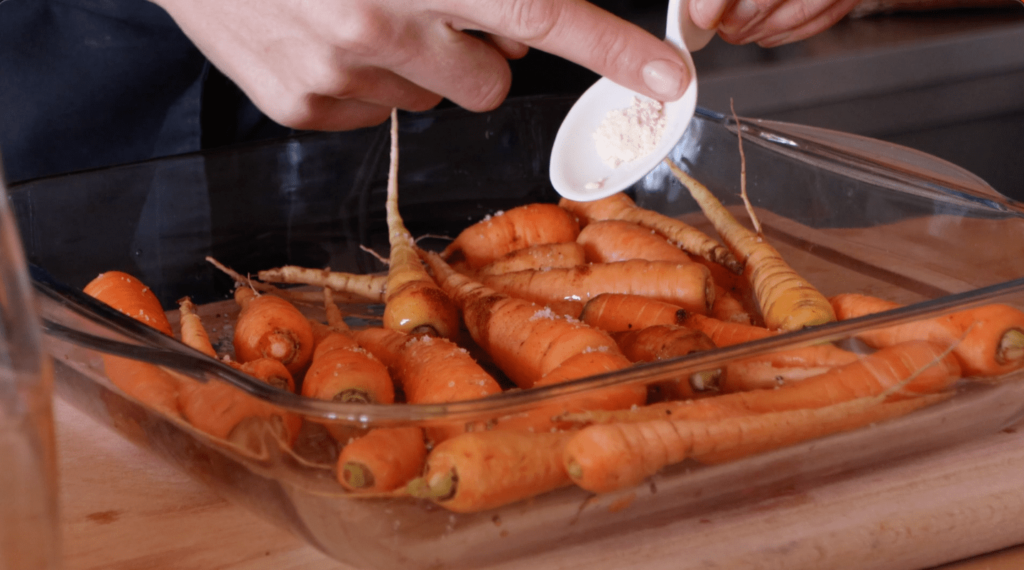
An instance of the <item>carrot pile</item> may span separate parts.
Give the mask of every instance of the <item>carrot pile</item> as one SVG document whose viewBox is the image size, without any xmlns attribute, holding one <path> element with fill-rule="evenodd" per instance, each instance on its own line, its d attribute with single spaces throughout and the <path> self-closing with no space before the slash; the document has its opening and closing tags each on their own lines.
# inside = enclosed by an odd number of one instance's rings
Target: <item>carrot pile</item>
<svg viewBox="0 0 1024 570">
<path fill-rule="evenodd" d="M 321 400 L 392 405 L 448 403 L 493 398 L 505 392 L 525 392 L 627 369 L 645 363 L 683 357 L 897 308 L 893 302 L 853 293 L 826 297 L 800 276 L 760 234 L 743 226 L 708 190 L 672 163 L 672 171 L 695 199 L 723 242 L 677 220 L 640 207 L 623 193 L 590 203 L 530 204 L 494 214 L 466 228 L 441 252 L 421 251 L 400 218 L 397 189 L 397 122 L 393 113 L 387 215 L 391 248 L 387 275 L 353 275 L 321 268 L 269 267 L 252 280 L 236 275 L 234 342 L 216 349 L 189 299 L 182 299 L 178 313 L 183 344 L 282 390 Z M 613 383 L 564 393 L 495 415 L 368 428 L 323 424 L 336 443 L 333 467 L 339 486 L 351 494 L 406 496 L 434 502 L 456 513 L 491 509 L 573 484 L 598 494 L 637 485 L 667 466 L 681 462 L 718 463 L 887 420 L 947 399 L 963 378 L 997 377 L 1024 367 L 1024 312 L 1006 304 L 991 304 L 940 317 L 863 332 L 847 343 L 802 346 L 738 358 L 711 370 L 691 370 L 683 376 Z M 248 447 L 253 425 L 265 426 L 285 448 L 294 445 L 303 420 L 225 386 L 200 385 L 156 367 L 110 357 L 104 360 L 112 383 L 133 399 L 187 422 L 212 437 Z M 108 272 L 89 285 L 86 292 L 166 334 L 174 334 L 159 304 L 145 286 L 126 274 Z M 333 298 L 384 304 L 382 320 L 351 329 Z M 304 305 L 273 284 L 305 284 L 322 292 L 318 306 Z"/>
</svg>

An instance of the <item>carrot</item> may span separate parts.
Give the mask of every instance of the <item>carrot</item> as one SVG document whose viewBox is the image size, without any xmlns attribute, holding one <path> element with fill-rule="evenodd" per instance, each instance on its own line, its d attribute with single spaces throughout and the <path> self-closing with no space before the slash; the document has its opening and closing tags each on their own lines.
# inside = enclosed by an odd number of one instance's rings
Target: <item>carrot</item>
<svg viewBox="0 0 1024 570">
<path fill-rule="evenodd" d="M 1024 367 L 1024 312 L 1004 304 L 990 304 L 958 311 L 944 316 L 868 331 L 857 336 L 872 347 L 882 347 L 912 339 L 926 339 L 954 347 L 953 352 L 967 376 L 997 376 Z M 844 320 L 897 308 L 898 304 L 867 295 L 851 294 L 834 295 L 830 300 L 840 320 Z"/>
<path fill-rule="evenodd" d="M 625 356 L 632 362 L 650 362 L 679 357 L 716 348 L 710 338 L 702 332 L 671 324 L 663 324 L 612 334 Z M 684 380 L 676 380 L 658 385 L 665 392 L 667 396 L 675 398 L 691 397 L 697 394 L 718 392 L 722 369 L 716 369 L 692 373 Z"/>
<path fill-rule="evenodd" d="M 437 337 L 408 335 L 376 326 L 353 332 L 353 336 L 360 344 L 387 366 L 393 378 L 401 385 L 407 402 L 414 404 L 431 404 L 471 400 L 502 392 L 497 381 L 472 358 L 468 352 L 449 340 Z M 431 442 L 439 442 L 466 430 L 464 422 L 446 422 L 425 427 L 425 438 Z"/>
<path fill-rule="evenodd" d="M 744 324 L 752 324 L 753 320 L 751 315 L 743 301 L 735 295 L 732 291 L 721 287 L 716 282 L 715 289 L 715 298 L 708 316 L 710 316 L 719 320 L 729 322 L 734 322 Z"/>
<path fill-rule="evenodd" d="M 532 432 L 544 432 L 568 428 L 572 425 L 559 422 L 556 418 L 568 414 L 596 410 L 620 410 L 643 404 L 647 396 L 647 387 L 641 384 L 634 383 L 588 390 L 581 392 L 551 397 L 525 411 L 517 412 L 493 419 L 481 429 L 517 430 Z M 630 366 L 631 362 L 620 354 L 603 351 L 592 351 L 578 354 L 567 359 L 557 368 L 546 374 L 534 384 L 534 388 L 555 385 L 581 378 L 612 372 Z"/>
<path fill-rule="evenodd" d="M 733 361 L 726 365 L 720 388 L 725 392 L 745 391 L 755 389 L 774 388 L 786 383 L 801 380 L 822 374 L 833 368 L 853 363 L 860 356 L 830 344 L 819 344 L 793 349 L 787 349 Z"/>
<path fill-rule="evenodd" d="M 789 266 L 778 252 L 759 235 L 741 225 L 707 188 L 688 175 L 669 159 L 665 160 L 674 175 L 689 191 L 737 259 L 744 265 L 744 275 L 752 285 L 766 327 L 772 330 L 791 331 L 835 321 L 836 317 L 827 299 Z"/>
<path fill-rule="evenodd" d="M 476 271 L 476 275 L 484 275 L 508 273 L 519 270 L 572 267 L 585 264 L 586 260 L 583 246 L 576 241 L 540 244 L 513 251 L 485 265 Z"/>
<path fill-rule="evenodd" d="M 268 357 L 282 362 L 292 374 L 299 372 L 309 363 L 313 350 L 313 335 L 308 320 L 296 307 L 287 301 L 272 294 L 257 294 L 251 287 L 241 286 L 235 290 L 235 301 L 242 308 L 236 320 L 233 341 L 236 359 L 242 363 L 264 357 Z"/>
<path fill-rule="evenodd" d="M 634 222 L 656 231 L 667 239 L 679 244 L 682 249 L 716 264 L 723 265 L 738 275 L 743 272 L 743 266 L 727 248 L 702 232 L 680 220 L 637 206 L 625 193 L 618 193 L 603 199 L 589 202 L 577 202 L 564 198 L 558 203 L 587 222 L 613 219 Z"/>
<path fill-rule="evenodd" d="M 678 263 L 662 261 L 648 261 L 635 259 L 620 262 L 598 263 L 570 268 L 554 268 L 546 270 L 522 271 L 499 275 L 479 276 L 480 282 L 496 290 L 542 304 L 549 304 L 577 300 L 584 302 L 602 293 L 619 293 L 640 295 L 678 305 L 688 310 L 702 314 L 708 311 L 714 300 L 714 287 L 706 267 L 692 262 Z M 577 314 L 583 309 L 581 303 Z"/>
<path fill-rule="evenodd" d="M 184 297 L 178 300 L 179 308 L 179 317 L 181 333 L 181 339 L 184 344 L 206 355 L 216 359 L 218 356 L 210 341 L 208 334 L 199 317 L 194 310 L 194 305 L 189 297 Z"/>
<path fill-rule="evenodd" d="M 701 331 L 709 336 L 716 346 L 721 347 L 731 346 L 769 337 L 777 333 L 762 327 L 740 323 L 723 321 L 715 318 L 690 312 L 681 313 L 677 323 L 692 329 Z"/>
<path fill-rule="evenodd" d="M 533 385 L 540 377 L 561 365 L 568 357 L 587 351 L 604 350 L 619 353 L 614 340 L 604 332 L 572 319 L 561 316 L 542 306 L 498 292 L 454 271 L 435 252 L 423 252 L 424 257 L 440 284 L 462 309 L 466 326 L 473 340 L 490 355 L 496 365 L 519 387 L 527 388 Z"/>
<path fill-rule="evenodd" d="M 129 274 L 118 271 L 109 271 L 96 276 L 84 289 L 85 293 L 107 304 L 126 315 L 169 336 L 173 335 L 172 328 L 159 301 L 153 292 L 143 283 Z"/>
<path fill-rule="evenodd" d="M 896 400 L 948 390 L 961 376 L 960 367 L 948 348 L 926 341 L 911 341 L 878 350 L 846 365 L 834 367 L 823 373 L 800 381 L 775 388 L 729 393 L 705 399 L 663 402 L 631 410 L 597 412 L 560 419 L 581 423 L 632 422 L 663 418 L 667 416 L 707 419 L 740 415 L 822 407 L 860 398 L 885 394 L 887 400 Z"/>
<path fill-rule="evenodd" d="M 569 485 L 570 481 L 562 465 L 563 448 L 569 437 L 569 433 L 532 433 L 502 430 L 465 433 L 442 442 L 429 453 L 423 475 L 411 481 L 405 488 L 411 497 L 429 499 L 451 511 L 462 513 L 477 512 L 495 508 Z"/>
<path fill-rule="evenodd" d="M 437 403 L 461 401 L 481 398 L 501 392 L 501 386 L 465 350 L 447 339 L 424 336 L 407 335 L 378 327 L 373 327 L 353 332 L 354 337 L 360 344 L 387 365 L 401 384 L 408 403 Z"/>
<path fill-rule="evenodd" d="M 719 462 L 790 445 L 803 441 L 858 428 L 884 420 L 900 416 L 945 398 L 946 394 L 887 403 L 880 402 L 875 398 L 863 398 L 821 408 L 792 410 L 717 420 L 713 422 L 668 420 L 664 419 L 634 423 L 615 423 L 590 426 L 578 432 L 565 445 L 563 460 L 566 471 L 576 485 L 593 492 L 603 493 L 638 484 L 664 467 L 690 458 Z"/>
<path fill-rule="evenodd" d="M 547 203 L 530 203 L 502 212 L 498 212 L 464 229 L 441 254 L 442 259 L 452 262 L 463 257 L 470 268 L 475 270 L 509 253 L 532 245 L 575 241 L 580 230 L 579 223 L 573 215 L 556 205 Z"/>
<path fill-rule="evenodd" d="M 179 382 L 177 377 L 156 366 L 126 358 L 104 355 L 103 359 L 105 372 L 112 383 L 129 396 L 155 409 L 172 416 L 179 416 L 178 396 Z M 170 336 L 174 333 L 157 297 L 148 287 L 132 276 L 118 271 L 108 271 L 97 276 L 84 289 L 85 293 L 134 319 Z"/>
<path fill-rule="evenodd" d="M 375 303 L 383 303 L 388 276 L 384 274 L 356 274 L 333 271 L 326 269 L 314 269 L 295 266 L 283 266 L 281 267 L 259 271 L 257 275 L 260 280 L 268 282 L 311 285 L 319 287 L 327 287 L 333 290 L 337 299 Z"/>
<path fill-rule="evenodd" d="M 398 489 L 421 473 L 427 453 L 422 428 L 415 426 L 405 427 L 372 429 L 366 434 L 347 443 L 340 453 L 337 464 L 337 477 L 340 484 L 349 491 L 363 493 L 381 493 Z"/>
<path fill-rule="evenodd" d="M 609 220 L 596 220 L 589 223 L 581 230 L 577 240 L 583 247 L 588 261 L 594 263 L 604 263 L 637 259 L 668 261 L 680 263 L 692 262 L 690 256 L 680 248 L 672 244 L 662 236 L 650 229 L 630 221 L 611 219 Z"/>
<path fill-rule="evenodd" d="M 453 339 L 461 329 L 458 310 L 450 298 L 442 291 L 428 274 L 420 261 L 413 238 L 404 225 L 398 209 L 398 130 L 397 109 L 391 109 L 391 156 L 387 188 L 386 213 L 390 245 L 389 271 L 385 289 L 383 327 L 406 332 L 422 332 Z"/>
<path fill-rule="evenodd" d="M 312 360 L 302 382 L 302 395 L 328 401 L 374 403 L 393 403 L 395 399 L 394 385 L 385 365 L 359 345 L 342 321 L 332 319 L 330 333 L 323 337 L 313 353 Z M 324 289 L 325 304 L 331 305 L 330 289 Z"/>
<path fill-rule="evenodd" d="M 668 324 L 677 324 L 682 315 L 686 314 L 685 310 L 680 306 L 638 295 L 610 293 L 603 293 L 592 298 L 585 304 L 580 315 L 580 320 L 590 325 L 609 332 L 619 332 L 640 329 L 655 325 Z"/>
</svg>

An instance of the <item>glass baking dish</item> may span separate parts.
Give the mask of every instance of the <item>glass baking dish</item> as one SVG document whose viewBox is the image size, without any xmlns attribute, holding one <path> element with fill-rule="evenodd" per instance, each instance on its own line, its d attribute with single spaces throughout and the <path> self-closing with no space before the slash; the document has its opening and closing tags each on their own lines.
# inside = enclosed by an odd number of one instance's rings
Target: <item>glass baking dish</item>
<svg viewBox="0 0 1024 570">
<path fill-rule="evenodd" d="M 204 261 L 209 255 L 245 274 L 288 264 L 366 273 L 383 271 L 380 261 L 361 247 L 387 255 L 384 203 L 389 141 L 386 127 L 339 134 L 316 134 L 26 182 L 13 187 L 11 195 L 39 295 L 60 396 L 239 503 L 255 510 L 349 566 L 380 569 L 475 568 L 544 559 L 554 552 L 633 532 L 640 541 L 646 528 L 818 484 L 858 470 L 871 469 L 998 431 L 1023 416 L 1024 371 L 982 380 L 964 379 L 950 400 L 884 422 L 720 464 L 678 463 L 627 489 L 597 495 L 569 486 L 483 512 L 455 513 L 427 500 L 396 496 L 359 497 L 342 491 L 333 469 L 340 441 L 373 427 L 487 421 L 603 388 L 631 384 L 656 385 L 768 352 L 832 342 L 867 352 L 853 337 L 873 329 L 996 302 L 1024 308 L 1024 209 L 967 172 L 927 155 L 874 140 L 814 128 L 749 119 L 739 129 L 732 119 L 701 110 L 671 156 L 741 217 L 738 132 L 743 131 L 748 193 L 767 237 L 795 268 L 826 295 L 857 291 L 899 302 L 904 308 L 736 346 L 716 349 L 536 390 L 514 390 L 482 400 L 443 405 L 367 405 L 315 401 L 269 387 L 133 321 L 78 293 L 100 271 L 121 270 L 135 275 L 155 291 L 175 323 L 177 299 L 187 295 L 196 302 L 217 346 L 227 347 L 235 304 L 229 298 L 233 282 Z M 548 151 L 571 98 L 514 99 L 491 113 L 475 114 L 449 109 L 400 117 L 400 204 L 407 228 L 416 236 L 449 236 L 486 215 L 524 203 L 557 201 L 547 180 Z M 194 382 L 225 384 L 302 423 L 296 440 L 288 445 L 269 430 L 242 444 L 214 436 L 125 394 L 104 373 L 104 359 L 113 354 L 153 364 Z M 639 205 L 684 219 L 714 235 L 695 203 L 662 165 L 629 190 Z M 342 305 L 356 327 L 380 316 L 380 306 Z M 444 239 L 425 239 L 426 248 L 443 248 Z M 324 318 L 316 306 L 302 307 L 313 318 Z"/>
</svg>

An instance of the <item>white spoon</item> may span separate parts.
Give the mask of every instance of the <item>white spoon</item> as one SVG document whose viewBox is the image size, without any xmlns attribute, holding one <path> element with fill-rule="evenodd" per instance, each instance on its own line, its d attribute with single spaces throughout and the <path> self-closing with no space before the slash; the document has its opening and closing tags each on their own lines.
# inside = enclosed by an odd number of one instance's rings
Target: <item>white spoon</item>
<svg viewBox="0 0 1024 570">
<path fill-rule="evenodd" d="M 613 168 L 604 162 L 598 153 L 593 134 L 610 111 L 629 108 L 637 93 L 621 86 L 606 78 L 601 78 L 582 95 L 566 116 L 557 133 L 552 150 L 549 171 L 550 180 L 557 192 L 564 197 L 578 201 L 589 201 L 609 196 L 630 186 L 656 167 L 678 142 L 685 132 L 695 112 L 697 95 L 696 74 L 690 52 L 703 48 L 715 34 L 715 30 L 702 30 L 689 19 L 688 0 L 669 0 L 665 41 L 679 50 L 691 72 L 691 81 L 681 99 L 664 104 L 663 110 L 666 126 L 658 144 L 649 154 Z"/>
</svg>

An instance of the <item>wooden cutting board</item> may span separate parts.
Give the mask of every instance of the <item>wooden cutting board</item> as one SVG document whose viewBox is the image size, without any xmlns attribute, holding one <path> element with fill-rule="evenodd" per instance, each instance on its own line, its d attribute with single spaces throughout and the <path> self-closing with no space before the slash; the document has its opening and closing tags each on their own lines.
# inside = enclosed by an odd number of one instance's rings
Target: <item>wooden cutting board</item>
<svg viewBox="0 0 1024 570">
<path fill-rule="evenodd" d="M 687 566 L 713 568 L 840 568 L 907 569 L 926 568 L 1024 543 L 1024 426 L 902 464 L 837 481 L 799 494 L 782 496 L 699 519 L 686 519 L 653 530 L 639 542 L 634 535 L 602 541 L 598 547 L 570 548 L 529 562 L 511 563 L 502 567 L 600 570 L 681 568 L 694 544 L 717 544 L 710 557 Z M 204 486 L 59 399 L 55 406 L 57 428 L 66 570 L 136 570 L 157 569 L 220 570 L 349 569 L 253 514 L 222 499 Z M 1014 569 L 1024 567 L 1024 547 L 942 567 L 946 570 Z"/>
</svg>

